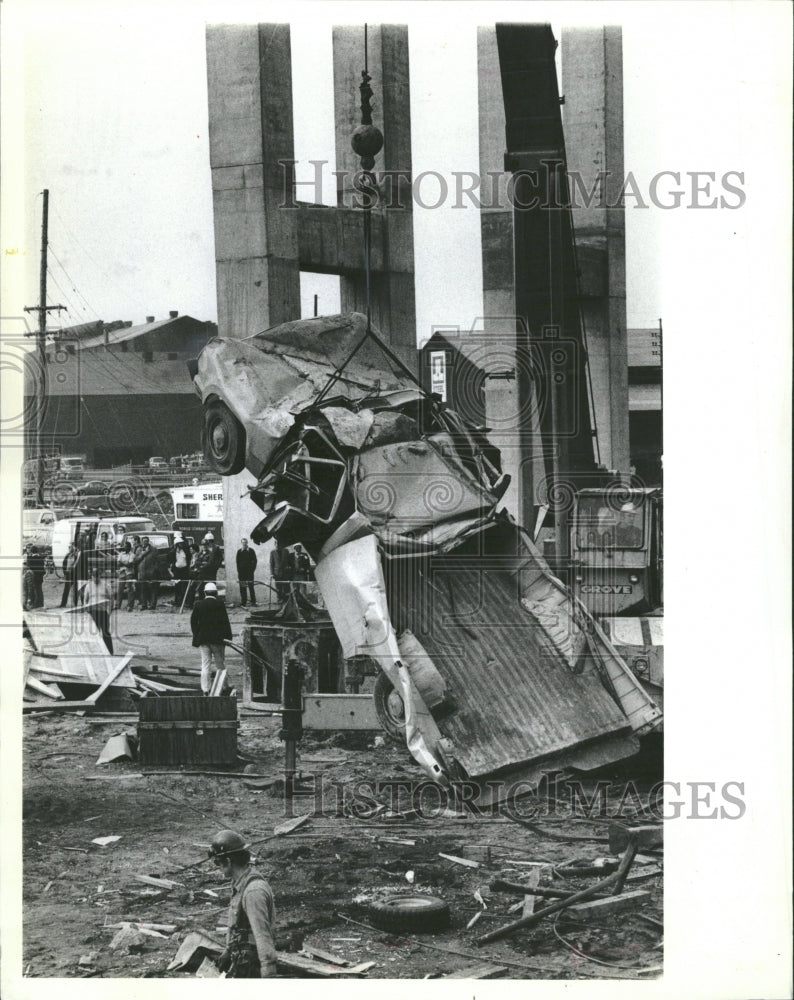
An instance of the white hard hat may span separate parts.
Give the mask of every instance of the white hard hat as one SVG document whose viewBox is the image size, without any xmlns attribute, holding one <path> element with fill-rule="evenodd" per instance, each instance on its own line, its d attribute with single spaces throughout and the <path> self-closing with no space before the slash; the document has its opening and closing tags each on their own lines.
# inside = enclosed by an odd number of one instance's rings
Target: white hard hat
<svg viewBox="0 0 794 1000">
<path fill-rule="evenodd" d="M 210 532 L 208 532 L 204 537 L 203 541 L 214 541 L 214 535 Z"/>
<path fill-rule="evenodd" d="M 217 589 L 216 584 L 210 581 L 205 584 L 204 590 L 205 594 L 208 593 L 217 593 Z"/>
<path fill-rule="evenodd" d="M 174 535 L 174 542 L 182 542 L 184 541 L 183 536 L 180 532 L 175 532 Z"/>
</svg>

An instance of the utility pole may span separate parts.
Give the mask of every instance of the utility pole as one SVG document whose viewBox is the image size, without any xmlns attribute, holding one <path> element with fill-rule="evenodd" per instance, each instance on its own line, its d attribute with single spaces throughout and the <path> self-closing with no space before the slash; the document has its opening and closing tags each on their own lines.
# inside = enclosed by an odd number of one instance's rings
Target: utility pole
<svg viewBox="0 0 794 1000">
<path fill-rule="evenodd" d="M 61 305 L 47 306 L 47 258 L 48 236 L 48 212 L 49 192 L 46 188 L 43 195 L 40 275 L 39 306 L 24 307 L 24 312 L 38 312 L 37 353 L 35 430 L 35 452 L 37 464 L 37 482 L 38 502 L 43 505 L 44 459 L 42 449 L 42 435 L 46 397 L 46 357 L 45 352 L 47 312 L 53 310 L 62 310 L 66 308 Z"/>
</svg>

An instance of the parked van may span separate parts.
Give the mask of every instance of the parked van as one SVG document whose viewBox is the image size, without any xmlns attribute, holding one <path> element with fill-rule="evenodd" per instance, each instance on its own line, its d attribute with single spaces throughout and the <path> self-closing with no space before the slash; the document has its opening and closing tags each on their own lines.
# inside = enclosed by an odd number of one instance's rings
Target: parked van
<svg viewBox="0 0 794 1000">
<path fill-rule="evenodd" d="M 68 551 L 69 544 L 74 542 L 77 530 L 86 531 L 95 531 L 98 538 L 104 530 L 110 535 L 114 547 L 118 545 L 126 532 L 133 531 L 147 532 L 154 530 L 154 522 L 150 519 L 137 516 L 113 517 L 102 518 L 87 516 L 65 518 L 56 522 L 53 528 L 52 543 L 52 555 L 56 568 L 59 569 Z"/>
</svg>

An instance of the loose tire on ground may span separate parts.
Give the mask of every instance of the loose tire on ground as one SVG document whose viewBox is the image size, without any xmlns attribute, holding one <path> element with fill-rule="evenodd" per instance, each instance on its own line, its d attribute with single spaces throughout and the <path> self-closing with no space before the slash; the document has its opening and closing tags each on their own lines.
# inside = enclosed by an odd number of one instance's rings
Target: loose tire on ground
<svg viewBox="0 0 794 1000">
<path fill-rule="evenodd" d="M 224 476 L 235 475 L 245 468 L 245 431 L 239 421 L 224 403 L 217 400 L 205 406 L 202 433 L 202 446 L 205 459 L 212 469 L 217 473 Z"/>
<path fill-rule="evenodd" d="M 377 678 L 374 689 L 373 697 L 376 713 L 386 736 L 392 741 L 400 745 L 405 745 L 405 717 L 402 699 L 387 676 L 382 671 Z"/>
<path fill-rule="evenodd" d="M 448 904 L 437 897 L 421 895 L 402 895 L 389 897 L 379 901 L 369 901 L 363 905 L 371 923 L 378 928 L 389 931 L 422 932 L 429 932 L 445 928 L 449 925 L 450 915 Z"/>
</svg>

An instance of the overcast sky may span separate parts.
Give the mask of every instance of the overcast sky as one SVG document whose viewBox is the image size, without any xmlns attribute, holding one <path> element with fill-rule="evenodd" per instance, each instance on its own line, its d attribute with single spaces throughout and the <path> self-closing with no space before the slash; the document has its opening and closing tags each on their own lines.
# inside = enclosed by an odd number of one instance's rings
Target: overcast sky
<svg viewBox="0 0 794 1000">
<path fill-rule="evenodd" d="M 208 156 L 204 20 L 251 19 L 251 8 L 175 4 L 21 3 L 4 3 L 4 41 L 13 93 L 23 86 L 22 115 L 7 127 L 3 162 L 7 179 L 18 169 L 18 196 L 4 206 L 5 290 L 3 313 L 8 317 L 37 302 L 41 189 L 50 189 L 50 302 L 69 306 L 60 322 L 163 317 L 171 308 L 204 319 L 216 319 L 211 189 Z M 659 170 L 741 170 L 731 134 L 718 131 L 735 83 L 731 47 L 739 44 L 736 17 L 726 3 L 688 14 L 648 5 L 625 5 L 615 10 L 623 24 L 624 66 L 625 165 L 644 189 Z M 426 4 L 408 5 L 314 9 L 292 23 L 296 158 L 334 160 L 330 25 L 336 21 L 391 19 L 410 23 L 411 105 L 414 171 L 478 170 L 476 25 L 499 17 L 496 9 L 457 4 L 454 20 Z M 480 232 L 477 211 L 415 210 L 417 330 L 423 340 L 434 323 L 469 325 L 482 311 Z M 660 268 L 661 241 L 670 213 L 658 208 L 638 208 L 627 202 L 628 320 L 632 326 L 653 326 L 669 304 Z M 501 11 L 512 20 L 552 17 L 558 38 L 561 25 L 616 20 L 609 8 L 512 5 Z M 336 307 L 333 278 L 307 285 L 306 292 L 319 291 L 321 312 Z M 709 59 L 688 65 L 692 37 L 709 46 Z M 283 17 L 283 6 L 264 3 L 255 7 L 258 20 Z M 698 106 L 717 116 L 717 128 L 692 123 Z M 11 147 L 25 155 L 10 158 Z"/>
</svg>

